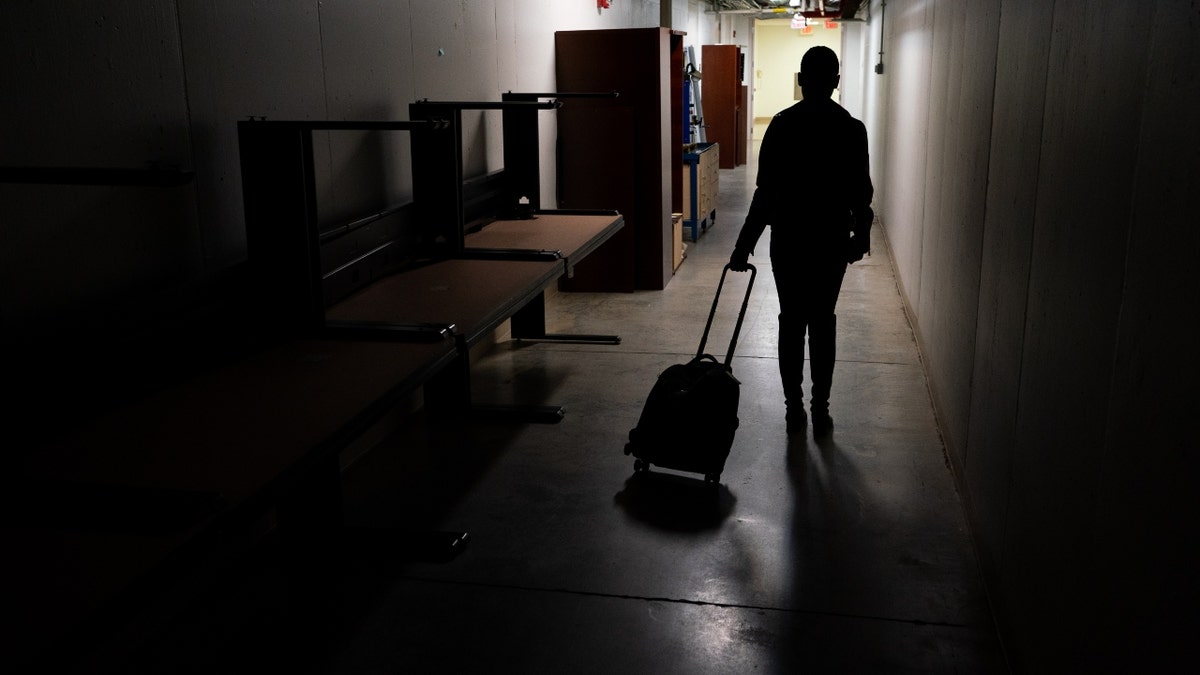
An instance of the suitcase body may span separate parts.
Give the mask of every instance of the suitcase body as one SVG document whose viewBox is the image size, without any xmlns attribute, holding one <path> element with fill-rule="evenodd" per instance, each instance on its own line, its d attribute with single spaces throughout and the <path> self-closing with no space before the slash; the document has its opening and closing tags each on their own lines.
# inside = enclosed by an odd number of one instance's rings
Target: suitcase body
<svg viewBox="0 0 1200 675">
<path fill-rule="evenodd" d="M 635 457 L 635 472 L 647 471 L 652 464 L 670 469 L 703 474 L 706 482 L 715 485 L 719 482 L 737 430 L 740 384 L 733 374 L 730 364 L 757 270 L 750 266 L 751 277 L 724 363 L 703 352 L 728 269 L 727 265 L 722 274 L 697 355 L 688 362 L 670 366 L 660 374 L 648 396 L 637 425 L 631 432 L 624 452 Z"/>
</svg>

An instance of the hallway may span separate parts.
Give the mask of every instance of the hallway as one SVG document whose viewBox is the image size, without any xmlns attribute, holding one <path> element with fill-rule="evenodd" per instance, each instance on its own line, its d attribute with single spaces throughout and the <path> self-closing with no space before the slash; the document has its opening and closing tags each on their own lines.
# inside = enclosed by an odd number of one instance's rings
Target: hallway
<svg viewBox="0 0 1200 675">
<path fill-rule="evenodd" d="M 380 513 L 418 513 L 423 523 L 472 533 L 464 554 L 446 564 L 411 564 L 369 582 L 380 594 L 331 662 L 330 672 L 388 671 L 419 664 L 413 672 L 585 672 L 799 672 L 801 668 L 866 672 L 990 672 L 1004 669 L 957 493 L 945 461 L 911 330 L 905 317 L 882 234 L 875 236 L 875 255 L 849 269 L 839 305 L 839 357 L 831 410 L 838 427 L 829 441 L 787 440 L 774 349 L 777 306 L 767 256 L 751 258 L 760 271 L 733 367 L 742 384 L 741 426 L 722 480 L 719 508 L 706 510 L 698 481 L 661 470 L 633 477 L 632 460 L 620 451 L 658 371 L 694 352 L 713 290 L 752 194 L 753 166 L 723 171 L 717 225 L 688 248 L 687 259 L 665 291 L 617 295 L 557 294 L 550 303 L 550 331 L 622 334 L 620 347 L 501 344 L 475 367 L 477 399 L 562 403 L 568 415 L 558 426 L 483 426 L 425 438 L 415 429 L 389 438 L 349 474 L 360 520 L 395 525 Z M 708 352 L 723 353 L 745 275 L 731 276 Z M 415 483 L 398 492 L 395 481 L 418 444 L 433 449 Z M 358 587 L 379 568 L 357 568 Z"/>
<path fill-rule="evenodd" d="M 466 420 L 432 430 L 415 404 L 396 411 L 344 453 L 346 512 L 353 525 L 470 531 L 471 541 L 456 558 L 434 563 L 378 528 L 306 556 L 280 550 L 276 505 L 313 487 L 335 507 L 338 482 L 294 486 L 291 472 L 249 503 L 245 527 L 212 529 L 220 544 L 185 574 L 162 570 L 171 587 L 141 613 L 141 587 L 76 648 L 51 650 L 86 672 L 781 672 L 1167 672 L 1186 671 L 1200 623 L 1200 533 L 1193 515 L 1200 460 L 1196 439 L 1200 278 L 1190 264 L 1200 252 L 1194 197 L 1200 193 L 1200 128 L 1189 115 L 1200 106 L 1200 3 L 867 0 L 842 28 L 841 101 L 867 128 L 878 218 L 874 257 L 850 267 L 842 294 L 832 440 L 786 439 L 774 341 L 777 306 L 764 240 L 754 261 L 761 271 L 733 369 L 742 382 L 741 424 L 714 510 L 690 477 L 659 471 L 638 478 L 622 448 L 658 372 L 690 357 L 749 196 L 755 165 L 723 172 L 718 219 L 663 292 L 548 296 L 550 330 L 622 334 L 619 347 L 498 343 L 472 360 L 478 401 L 565 404 L 568 416 L 553 427 Z M 495 0 L 431 3 L 98 3 L 16 3 L 5 25 L 7 104 L 0 201 L 6 222 L 0 304 L 11 428 L 58 434 L 188 373 L 221 363 L 280 328 L 264 318 L 259 264 L 274 257 L 249 244 L 238 120 L 408 120 L 414 101 L 496 101 L 507 92 L 557 92 L 558 31 L 652 29 L 684 33 L 683 46 L 738 45 L 749 52 L 743 79 L 755 83 L 755 14 L 714 9 L 743 0 L 628 0 L 603 11 L 586 3 Z M 316 211 L 305 196 L 303 221 L 331 233 L 414 199 L 412 146 L 393 135 L 319 139 L 313 146 Z M 465 127 L 464 176 L 490 175 L 503 167 L 503 116 L 494 110 Z M 27 444 L 10 442 L 21 507 L 29 494 L 89 523 L 107 513 L 84 489 L 81 509 L 23 479 Z M 131 486 L 117 464 L 150 471 L 123 442 L 85 444 L 106 454 L 99 488 Z M 104 563 L 50 585 L 74 602 L 96 571 L 102 582 L 135 569 Z M 542 196 L 556 192 L 558 144 L 545 126 L 538 147 Z M 10 576 L 51 619 L 70 614 L 25 573 Z M 382 234 L 381 247 L 422 241 L 423 223 Z M 300 424 L 244 436 L 270 450 Z M 102 557 L 128 549 L 124 536 L 95 542 Z M 341 403 L 358 385 L 283 389 L 328 392 Z M 170 458 L 177 445 L 155 441 L 154 457 Z M 134 516 L 169 517 L 138 502 Z M 212 417 L 208 406 L 193 406 L 197 425 Z M 16 558 L 56 574 L 39 556 Z M 726 337 L 714 336 L 708 351 L 722 353 Z M 241 470 L 240 459 L 206 468 Z M 22 608 L 13 623 L 36 627 Z M 16 553 L 56 549 L 18 544 Z"/>
<path fill-rule="evenodd" d="M 958 495 L 943 453 L 913 335 L 906 319 L 882 233 L 876 233 L 874 255 L 849 268 L 839 304 L 839 352 L 831 410 L 837 426 L 832 438 L 814 443 L 810 431 L 788 442 L 774 348 L 777 306 L 768 259 L 752 257 L 760 270 L 733 365 L 741 384 L 740 426 L 714 506 L 698 477 L 658 469 L 635 476 L 623 446 L 657 373 L 694 352 L 716 284 L 752 195 L 753 165 L 722 171 L 717 224 L 688 248 L 687 259 L 665 291 L 628 294 L 555 294 L 548 299 L 549 331 L 622 334 L 620 346 L 517 344 L 505 339 L 475 364 L 473 379 L 477 402 L 562 403 L 568 414 L 557 426 L 478 422 L 434 433 L 416 416 L 380 442 L 345 474 L 348 520 L 358 526 L 469 531 L 466 550 L 448 562 L 414 560 L 404 552 L 352 553 L 329 602 L 302 616 L 294 610 L 311 600 L 286 594 L 283 569 L 269 547 L 240 570 L 229 597 L 210 597 L 140 661 L 138 671 L 178 670 L 183 659 L 189 672 L 256 672 L 279 667 L 312 672 L 583 673 L 1006 672 Z M 707 352 L 722 354 L 747 275 L 731 275 Z"/>
</svg>

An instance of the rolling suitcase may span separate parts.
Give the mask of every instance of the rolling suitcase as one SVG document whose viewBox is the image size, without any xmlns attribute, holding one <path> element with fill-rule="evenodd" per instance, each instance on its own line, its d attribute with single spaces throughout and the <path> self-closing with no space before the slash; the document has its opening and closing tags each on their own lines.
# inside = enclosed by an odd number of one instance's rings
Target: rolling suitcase
<svg viewBox="0 0 1200 675">
<path fill-rule="evenodd" d="M 725 279 L 731 268 L 727 264 L 723 270 L 696 356 L 686 363 L 672 365 L 661 373 L 647 398 L 637 426 L 630 431 L 624 454 L 635 456 L 634 472 L 648 471 L 652 464 L 664 468 L 704 474 L 705 482 L 714 486 L 718 484 L 738 426 L 739 382 L 733 375 L 730 365 L 757 272 L 753 265 L 748 266 L 751 275 L 724 362 L 704 352 Z"/>
</svg>

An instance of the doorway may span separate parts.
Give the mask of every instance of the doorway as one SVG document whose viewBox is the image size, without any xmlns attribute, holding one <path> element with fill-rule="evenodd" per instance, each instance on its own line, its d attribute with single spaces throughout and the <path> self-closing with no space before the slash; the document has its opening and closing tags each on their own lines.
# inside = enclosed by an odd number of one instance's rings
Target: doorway
<svg viewBox="0 0 1200 675">
<path fill-rule="evenodd" d="M 832 21 L 808 20 L 806 26 L 802 16 L 798 22 L 790 19 L 755 19 L 753 35 L 753 55 L 754 71 L 752 81 L 753 91 L 751 112 L 753 116 L 752 140 L 760 141 L 772 116 L 795 103 L 801 97 L 795 78 L 804 52 L 815 46 L 822 45 L 831 48 L 841 61 L 842 34 L 840 24 Z"/>
</svg>

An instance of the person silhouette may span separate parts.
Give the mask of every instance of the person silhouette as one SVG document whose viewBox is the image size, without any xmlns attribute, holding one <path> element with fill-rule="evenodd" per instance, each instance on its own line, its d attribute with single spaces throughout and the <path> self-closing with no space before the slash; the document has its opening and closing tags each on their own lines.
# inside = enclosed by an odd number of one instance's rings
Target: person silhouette
<svg viewBox="0 0 1200 675">
<path fill-rule="evenodd" d="M 861 260 L 870 251 L 873 187 L 870 179 L 866 127 L 831 98 L 840 81 L 838 57 L 830 48 L 819 46 L 810 48 L 802 58 L 798 79 L 803 99 L 772 117 L 761 143 L 755 193 L 728 264 L 733 271 L 745 271 L 753 249 L 767 225 L 771 226 L 770 257 L 780 305 L 778 344 L 778 363 L 784 390 L 788 434 L 803 433 L 809 421 L 803 406 L 804 337 L 807 332 L 812 385 L 810 407 L 814 437 L 826 436 L 834 430 L 829 405 L 836 351 L 836 306 L 847 264 Z"/>
</svg>

